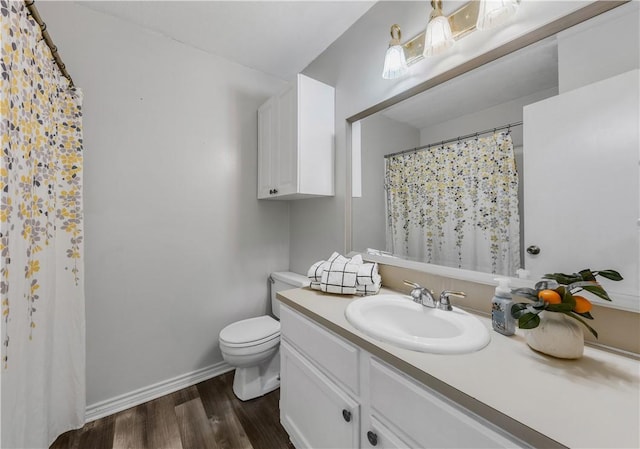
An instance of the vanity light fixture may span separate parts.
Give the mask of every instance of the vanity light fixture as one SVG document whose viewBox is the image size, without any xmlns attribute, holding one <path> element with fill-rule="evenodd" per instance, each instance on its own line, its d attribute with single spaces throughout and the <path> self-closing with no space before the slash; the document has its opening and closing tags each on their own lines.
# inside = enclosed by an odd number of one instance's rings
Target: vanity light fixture
<svg viewBox="0 0 640 449">
<path fill-rule="evenodd" d="M 425 31 L 425 40 L 423 52 L 423 56 L 426 57 L 442 54 L 449 48 L 453 46 L 454 42 L 451 26 L 447 17 L 442 14 L 442 0 L 432 0 L 431 3 L 433 9 L 431 13 L 430 18 Z"/>
<path fill-rule="evenodd" d="M 391 26 L 390 34 L 392 38 L 391 39 L 385 57 L 384 66 L 382 76 L 385 79 L 393 79 L 402 76 L 408 71 L 408 67 L 404 50 L 401 44 L 401 32 L 400 27 L 396 24 Z"/>
<path fill-rule="evenodd" d="M 517 11 L 519 6 L 520 0 L 481 0 L 476 27 L 479 30 L 486 30 L 495 28 L 507 22 Z"/>
<path fill-rule="evenodd" d="M 442 0 L 431 0 L 432 10 L 429 21 L 425 30 L 405 43 L 400 43 L 401 35 L 400 28 L 396 23 L 391 28 L 391 40 L 386 54 L 383 74 L 383 78 L 388 79 L 398 78 L 408 72 L 408 67 L 426 57 L 441 54 L 450 47 L 458 40 L 477 29 L 485 30 L 504 24 L 514 15 L 518 8 L 521 0 L 474 0 L 467 3 L 448 16 L 442 14 Z"/>
</svg>

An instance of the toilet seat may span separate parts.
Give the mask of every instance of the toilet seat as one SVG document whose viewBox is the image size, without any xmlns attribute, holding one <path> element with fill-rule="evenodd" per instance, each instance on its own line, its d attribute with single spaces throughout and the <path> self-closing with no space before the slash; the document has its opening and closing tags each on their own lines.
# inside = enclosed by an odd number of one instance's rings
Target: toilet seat
<svg viewBox="0 0 640 449">
<path fill-rule="evenodd" d="M 229 348 L 246 348 L 256 346 L 271 346 L 274 342 L 271 340 L 279 340 L 280 334 L 280 322 L 269 316 L 262 316 L 243 320 L 233 323 L 225 327 L 219 334 L 220 343 Z"/>
</svg>

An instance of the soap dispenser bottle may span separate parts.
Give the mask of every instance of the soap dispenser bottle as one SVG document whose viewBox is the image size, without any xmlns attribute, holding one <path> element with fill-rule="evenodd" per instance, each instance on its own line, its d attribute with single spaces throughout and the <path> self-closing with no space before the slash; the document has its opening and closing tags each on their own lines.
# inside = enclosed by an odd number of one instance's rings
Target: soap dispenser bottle
<svg viewBox="0 0 640 449">
<path fill-rule="evenodd" d="M 508 278 L 497 278 L 498 284 L 495 290 L 495 295 L 492 300 L 492 326 L 495 331 L 508 336 L 515 334 L 515 320 L 511 314 L 511 308 L 513 303 Z"/>
</svg>

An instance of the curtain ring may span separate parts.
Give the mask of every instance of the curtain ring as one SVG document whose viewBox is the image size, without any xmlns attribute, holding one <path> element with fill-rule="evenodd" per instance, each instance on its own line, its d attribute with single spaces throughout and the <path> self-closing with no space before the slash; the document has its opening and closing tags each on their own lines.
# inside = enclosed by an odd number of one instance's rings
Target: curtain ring
<svg viewBox="0 0 640 449">
<path fill-rule="evenodd" d="M 41 32 L 43 33 L 45 32 L 47 28 L 47 25 L 44 21 L 41 26 L 40 24 Z"/>
<path fill-rule="evenodd" d="M 32 1 L 27 1 L 25 2 L 25 6 L 30 7 L 28 6 L 32 6 L 35 2 L 35 0 L 30 0 Z"/>
</svg>

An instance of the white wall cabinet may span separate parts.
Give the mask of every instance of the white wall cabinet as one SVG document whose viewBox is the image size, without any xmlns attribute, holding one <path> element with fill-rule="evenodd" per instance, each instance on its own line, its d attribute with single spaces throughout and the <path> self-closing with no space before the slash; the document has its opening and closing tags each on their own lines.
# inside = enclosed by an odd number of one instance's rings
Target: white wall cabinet
<svg viewBox="0 0 640 449">
<path fill-rule="evenodd" d="M 258 199 L 298 199 L 321 196 L 334 196 L 334 176 L 335 92 L 333 87 L 299 74 L 295 83 L 279 94 L 271 98 L 258 109 Z"/>
<path fill-rule="evenodd" d="M 417 382 L 383 362 L 286 306 L 281 306 L 282 339 L 280 412 L 282 425 L 289 434 L 292 442 L 298 449 L 327 447 L 354 448 L 493 448 L 524 447 L 521 442 L 422 384 Z M 336 351 L 336 360 L 327 358 L 326 354 Z M 343 410 L 348 413 L 349 423 L 342 414 Z M 353 376 L 357 377 L 357 385 L 353 385 Z"/>
</svg>

